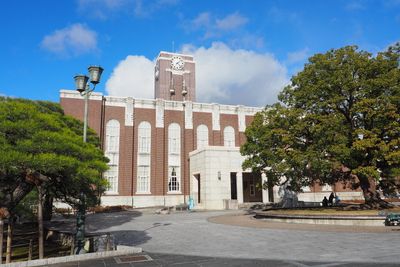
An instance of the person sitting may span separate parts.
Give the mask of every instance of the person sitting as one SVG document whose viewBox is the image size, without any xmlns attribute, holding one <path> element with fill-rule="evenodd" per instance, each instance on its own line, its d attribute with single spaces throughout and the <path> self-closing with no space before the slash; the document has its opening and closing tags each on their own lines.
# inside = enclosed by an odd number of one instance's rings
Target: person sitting
<svg viewBox="0 0 400 267">
<path fill-rule="evenodd" d="M 332 192 L 329 197 L 328 204 L 328 205 L 332 207 L 333 205 L 334 193 Z"/>
<path fill-rule="evenodd" d="M 322 205 L 323 207 L 327 207 L 328 205 L 328 200 L 325 195 L 324 198 L 322 201 Z"/>
</svg>

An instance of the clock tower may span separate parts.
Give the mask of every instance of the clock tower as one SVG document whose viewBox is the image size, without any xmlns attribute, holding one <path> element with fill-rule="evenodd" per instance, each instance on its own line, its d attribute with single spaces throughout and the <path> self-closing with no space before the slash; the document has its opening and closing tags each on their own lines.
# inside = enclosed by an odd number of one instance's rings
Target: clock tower
<svg viewBox="0 0 400 267">
<path fill-rule="evenodd" d="M 157 58 L 154 71 L 155 85 L 155 98 L 178 101 L 196 101 L 195 88 L 195 63 L 193 59 L 193 56 L 180 54 L 167 52 L 161 52 Z"/>
</svg>

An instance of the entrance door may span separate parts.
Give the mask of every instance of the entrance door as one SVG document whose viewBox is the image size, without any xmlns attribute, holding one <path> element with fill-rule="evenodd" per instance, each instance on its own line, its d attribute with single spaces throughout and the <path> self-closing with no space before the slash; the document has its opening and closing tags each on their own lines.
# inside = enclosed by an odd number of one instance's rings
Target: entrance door
<svg viewBox="0 0 400 267">
<path fill-rule="evenodd" d="M 197 182 L 197 203 L 200 203 L 201 201 L 201 197 L 200 199 L 201 193 L 200 188 L 201 190 L 200 179 L 200 174 L 197 174 L 193 176 L 196 178 Z"/>
<path fill-rule="evenodd" d="M 236 173 L 230 173 L 231 183 L 231 199 L 233 200 L 237 200 L 237 180 Z"/>
<path fill-rule="evenodd" d="M 243 201 L 246 202 L 262 202 L 262 192 L 261 188 L 256 185 L 261 185 L 262 181 L 261 178 L 261 174 L 253 173 L 243 173 Z"/>
</svg>

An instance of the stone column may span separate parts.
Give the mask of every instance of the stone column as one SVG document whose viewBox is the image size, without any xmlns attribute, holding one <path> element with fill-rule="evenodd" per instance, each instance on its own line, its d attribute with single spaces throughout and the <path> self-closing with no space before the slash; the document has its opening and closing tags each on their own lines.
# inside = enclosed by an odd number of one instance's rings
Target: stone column
<svg viewBox="0 0 400 267">
<path fill-rule="evenodd" d="M 268 188 L 264 189 L 264 185 L 268 184 L 267 183 L 267 178 L 265 174 L 266 173 L 262 173 L 261 175 L 262 185 L 262 202 L 265 203 L 269 203 L 268 190 Z"/>
<path fill-rule="evenodd" d="M 242 172 L 237 172 L 236 176 L 237 190 L 237 198 L 238 204 L 242 204 L 243 202 L 243 177 Z"/>
</svg>

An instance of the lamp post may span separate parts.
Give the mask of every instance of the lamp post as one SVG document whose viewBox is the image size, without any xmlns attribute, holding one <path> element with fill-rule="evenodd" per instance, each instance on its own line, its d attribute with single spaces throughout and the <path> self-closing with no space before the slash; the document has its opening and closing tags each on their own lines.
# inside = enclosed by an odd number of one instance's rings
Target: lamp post
<svg viewBox="0 0 400 267">
<path fill-rule="evenodd" d="M 84 119 L 83 136 L 83 140 L 86 144 L 87 138 L 88 112 L 89 97 L 94 90 L 96 86 L 100 81 L 101 75 L 104 69 L 99 66 L 90 66 L 88 69 L 89 73 L 89 77 L 85 75 L 81 74 L 77 75 L 74 77 L 76 89 L 84 99 Z M 79 197 L 79 205 L 77 213 L 77 219 L 75 240 L 76 244 L 75 254 L 80 254 L 84 246 L 85 228 L 85 214 L 86 210 L 85 197 L 84 193 L 81 190 Z M 93 83 L 93 88 L 90 88 L 90 83 Z"/>
</svg>

